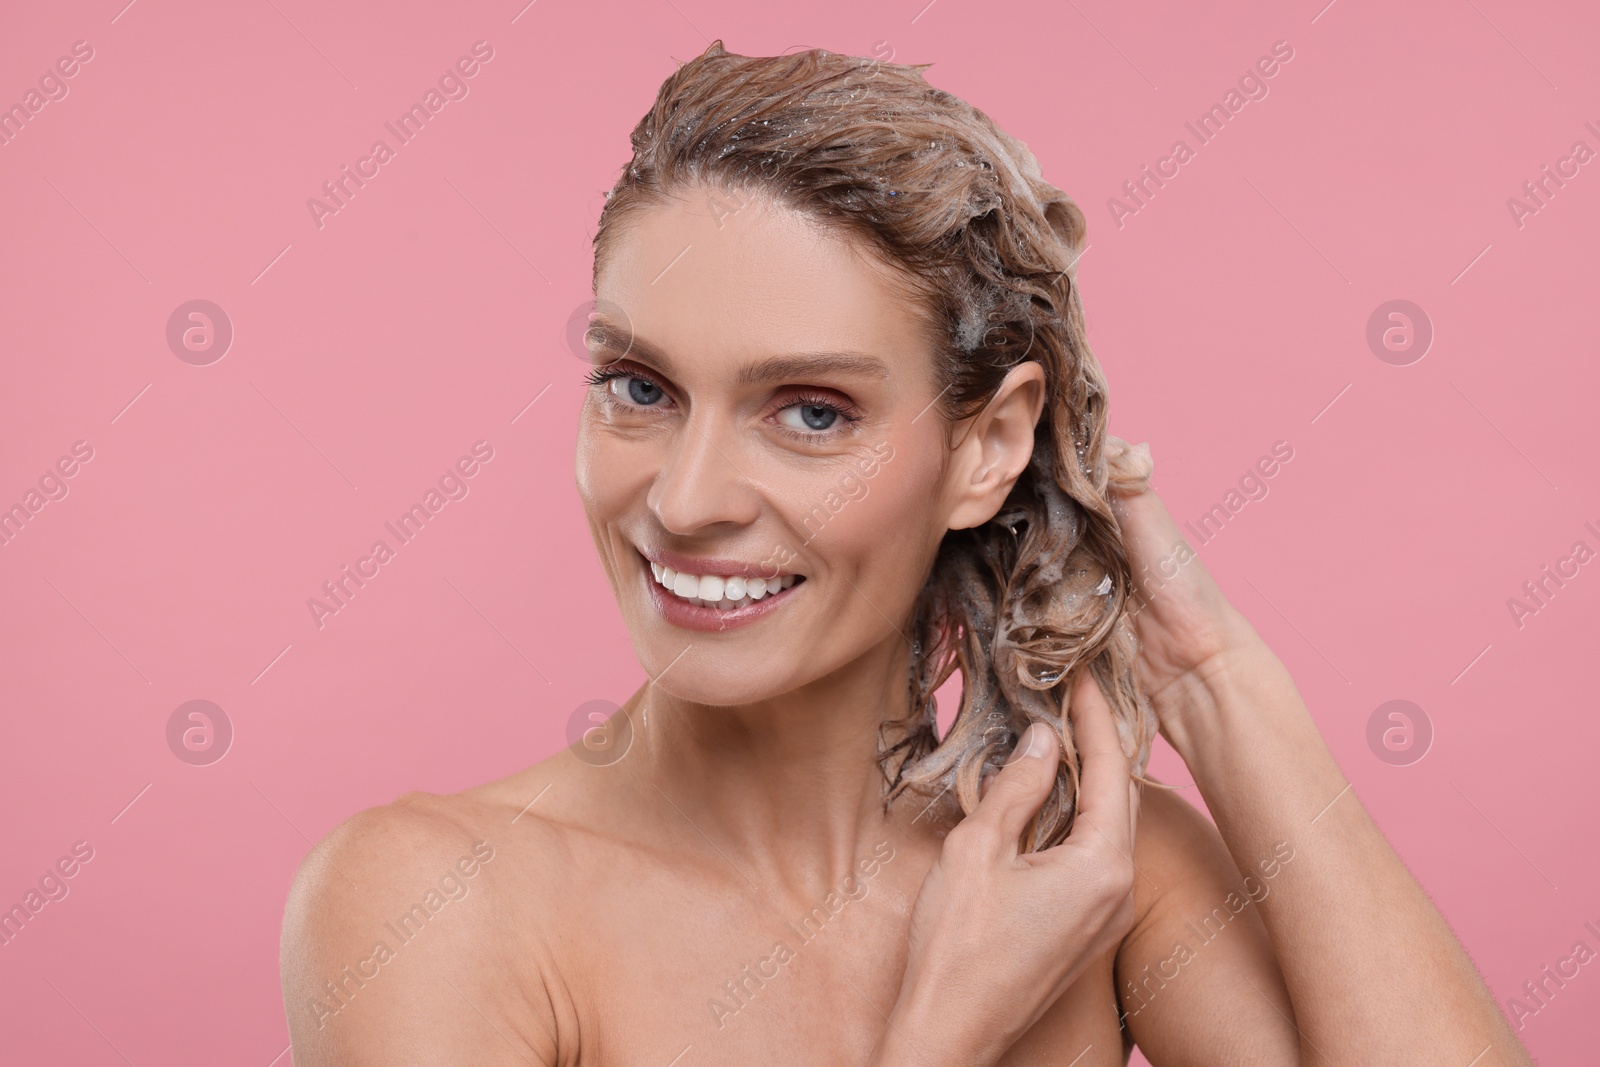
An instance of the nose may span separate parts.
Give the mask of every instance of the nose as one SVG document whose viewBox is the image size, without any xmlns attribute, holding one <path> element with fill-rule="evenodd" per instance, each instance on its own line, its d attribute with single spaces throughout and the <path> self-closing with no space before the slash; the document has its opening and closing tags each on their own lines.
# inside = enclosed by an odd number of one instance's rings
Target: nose
<svg viewBox="0 0 1600 1067">
<path fill-rule="evenodd" d="M 731 435 L 719 434 L 712 420 L 699 417 L 683 420 L 669 451 L 646 496 L 647 505 L 666 531 L 685 536 L 709 532 L 719 525 L 742 526 L 754 522 L 759 514 L 759 496 L 738 464 Z"/>
</svg>

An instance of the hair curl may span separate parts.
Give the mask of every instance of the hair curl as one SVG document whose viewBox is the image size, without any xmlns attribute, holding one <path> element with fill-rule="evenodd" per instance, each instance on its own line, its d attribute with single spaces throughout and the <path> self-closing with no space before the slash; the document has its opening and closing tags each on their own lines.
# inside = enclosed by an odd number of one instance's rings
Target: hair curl
<svg viewBox="0 0 1600 1067">
<path fill-rule="evenodd" d="M 1030 462 L 994 520 L 980 527 L 947 532 L 914 611 L 909 711 L 879 727 L 886 808 L 907 789 L 932 798 L 952 819 L 977 807 L 984 768 L 999 768 L 1029 723 L 1043 722 L 1058 736 L 1064 753 L 1052 793 L 1022 838 L 1027 851 L 1057 844 L 1072 828 L 1081 768 L 1065 711 L 1080 671 L 1092 671 L 1112 709 L 1124 751 L 1141 781 L 1156 723 L 1136 675 L 1131 573 L 1107 486 L 1139 487 L 1148 474 L 1129 467 L 1124 442 L 1108 436 L 1105 380 L 1087 342 L 1074 268 L 1084 242 L 1085 218 L 1072 199 L 1042 179 L 1035 155 L 968 103 L 925 82 L 927 64 L 901 65 L 814 49 L 776 57 L 749 57 L 727 52 L 719 39 L 668 77 L 631 136 L 633 156 L 610 192 L 594 239 L 596 278 L 609 237 L 632 212 L 664 202 L 675 189 L 701 184 L 737 195 L 765 196 L 859 239 L 893 267 L 928 316 L 944 388 L 939 398 L 948 427 L 979 411 L 1018 361 L 1036 360 L 1045 370 L 1046 396 Z M 964 682 L 961 706 L 946 737 L 938 738 L 934 692 L 959 668 Z"/>
</svg>

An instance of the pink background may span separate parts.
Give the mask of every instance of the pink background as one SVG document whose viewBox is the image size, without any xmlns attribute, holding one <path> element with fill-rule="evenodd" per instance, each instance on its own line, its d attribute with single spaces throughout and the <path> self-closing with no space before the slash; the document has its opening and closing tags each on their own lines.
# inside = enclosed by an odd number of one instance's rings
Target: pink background
<svg viewBox="0 0 1600 1067">
<path fill-rule="evenodd" d="M 94 56 L 0 153 L 1 505 L 10 507 L 79 439 L 95 454 L 0 553 L 6 741 L 0 748 L 0 903 L 14 903 L 80 839 L 95 855 L 0 956 L 6 1063 L 289 1064 L 276 947 L 288 879 L 311 843 L 351 813 L 414 789 L 453 791 L 514 771 L 564 745 L 570 713 L 588 699 L 622 700 L 642 679 L 594 556 L 571 479 L 581 366 L 565 345 L 566 320 L 587 296 L 593 221 L 660 81 L 717 36 L 745 55 L 810 47 L 933 64 L 929 80 L 978 104 L 1030 146 L 1091 220 L 1081 274 L 1093 344 L 1112 382 L 1114 432 L 1154 444 L 1158 487 L 1179 519 L 1195 520 L 1281 439 L 1295 455 L 1200 555 L 1290 668 L 1354 788 L 1465 943 L 1502 1004 L 1600 924 L 1594 693 L 1600 562 L 1590 562 L 1519 629 L 1506 602 L 1600 523 L 1594 422 L 1600 162 L 1589 163 L 1519 228 L 1506 202 L 1600 124 L 1594 5 L 1263 3 L 1137 10 L 1123 4 L 831 3 L 769 6 L 681 0 L 404 5 L 110 0 L 17 7 L 0 37 L 0 104 L 15 102 L 79 39 Z M 305 604 L 480 439 L 495 458 L 321 630 Z M 375 140 L 478 39 L 495 54 L 430 124 L 319 230 L 305 203 Z M 1119 229 L 1106 202 L 1177 139 L 1280 39 L 1295 50 L 1255 100 Z M 1592 1048 L 1600 965 L 1587 966 L 1521 1032 L 1545 1063 L 1576 1062 Z M 206 767 L 181 763 L 165 741 L 168 716 L 191 698 L 217 702 L 236 731 L 227 757 Z M 220 304 L 236 332 L 226 357 L 206 367 L 180 362 L 164 339 L 173 309 L 197 297 Z M 1420 304 L 1436 331 L 1425 357 L 1404 367 L 1380 361 L 1365 341 L 1369 315 L 1393 298 Z M 1367 745 L 1368 716 L 1391 698 L 1419 704 L 1435 731 L 1423 760 L 1391 766 Z M 1187 781 L 1169 750 L 1156 772 Z"/>
</svg>

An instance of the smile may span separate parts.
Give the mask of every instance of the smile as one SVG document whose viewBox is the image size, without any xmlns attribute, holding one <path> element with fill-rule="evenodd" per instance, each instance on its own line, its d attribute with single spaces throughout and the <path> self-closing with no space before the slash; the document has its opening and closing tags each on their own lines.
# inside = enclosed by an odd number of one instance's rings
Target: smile
<svg viewBox="0 0 1600 1067">
<path fill-rule="evenodd" d="M 724 611 L 732 611 L 762 600 L 769 595 L 790 589 L 800 578 L 793 574 L 776 576 L 772 578 L 712 575 L 699 575 L 674 569 L 652 561 L 650 567 L 656 583 L 675 597 L 693 605 Z"/>
<path fill-rule="evenodd" d="M 707 633 L 728 632 L 759 621 L 785 605 L 806 582 L 806 576 L 792 573 L 768 576 L 762 572 L 770 568 L 730 559 L 700 559 L 653 551 L 647 557 L 641 552 L 641 561 L 649 566 L 647 584 L 654 606 L 666 622 L 680 628 Z"/>
</svg>

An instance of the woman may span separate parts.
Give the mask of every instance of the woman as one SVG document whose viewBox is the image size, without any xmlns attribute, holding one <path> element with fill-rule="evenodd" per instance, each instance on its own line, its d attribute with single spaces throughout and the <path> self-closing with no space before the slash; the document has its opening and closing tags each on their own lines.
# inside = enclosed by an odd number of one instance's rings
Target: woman
<svg viewBox="0 0 1600 1067">
<path fill-rule="evenodd" d="M 593 371 L 581 418 L 576 482 L 639 662 L 652 678 L 602 730 L 603 756 L 579 745 L 505 779 L 451 797 L 412 793 L 338 827 L 301 867 L 286 911 L 283 983 L 297 1064 L 1070 1064 L 1123 1064 L 1135 1042 L 1153 1064 L 1529 1063 L 1458 943 L 1351 794 L 1282 666 L 1220 593 L 1148 486 L 1149 454 L 1107 436 L 1104 382 L 1086 343 L 1073 271 L 1084 219 L 1020 144 L 910 68 L 813 51 L 770 59 L 730 55 L 718 42 L 671 77 L 633 135 L 634 158 L 611 193 L 596 237 Z M 1139 787 L 1155 720 L 1192 772 L 1217 826 L 1168 789 Z M 936 732 L 932 692 L 959 666 L 963 703 L 947 736 Z"/>
</svg>

